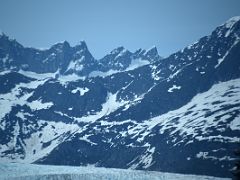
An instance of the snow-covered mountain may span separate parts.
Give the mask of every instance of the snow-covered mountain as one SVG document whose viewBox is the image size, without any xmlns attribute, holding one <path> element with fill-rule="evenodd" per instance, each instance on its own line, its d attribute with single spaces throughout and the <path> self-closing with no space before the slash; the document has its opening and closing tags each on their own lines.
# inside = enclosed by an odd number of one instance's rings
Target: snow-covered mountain
<svg viewBox="0 0 240 180">
<path fill-rule="evenodd" d="M 32 48 L 26 48 L 3 34 L 0 37 L 0 80 L 1 84 L 0 93 L 0 160 L 6 162 L 23 162 L 62 165 L 87 165 L 116 168 L 143 169 L 179 173 L 196 174 L 226 177 L 232 176 L 229 170 L 233 167 L 235 158 L 232 151 L 239 146 L 240 136 L 240 17 L 234 17 L 215 29 L 211 35 L 202 38 L 190 46 L 163 59 L 159 56 L 156 47 L 145 50 L 140 49 L 133 53 L 122 47 L 117 48 L 101 59 L 96 60 L 89 51 L 84 41 L 73 47 L 66 42 L 56 44 L 47 50 L 39 50 Z"/>
</svg>

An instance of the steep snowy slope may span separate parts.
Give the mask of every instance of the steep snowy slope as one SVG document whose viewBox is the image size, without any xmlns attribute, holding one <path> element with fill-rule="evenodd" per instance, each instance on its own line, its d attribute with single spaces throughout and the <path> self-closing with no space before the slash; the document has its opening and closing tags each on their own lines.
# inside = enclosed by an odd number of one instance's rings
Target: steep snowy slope
<svg viewBox="0 0 240 180">
<path fill-rule="evenodd" d="M 239 119 L 240 115 L 239 107 L 240 103 L 240 79 L 215 84 L 211 89 L 206 92 L 196 95 L 189 103 L 178 109 L 156 117 L 140 122 L 134 120 L 128 119 L 117 121 L 105 119 L 92 119 L 91 123 L 84 126 L 84 130 L 78 132 L 73 136 L 71 141 L 62 143 L 58 148 L 52 151 L 48 157 L 44 158 L 40 161 L 48 164 L 54 162 L 58 164 L 67 164 L 70 162 L 75 165 L 82 164 L 80 165 L 92 164 L 96 166 L 142 169 L 160 170 L 185 173 L 190 172 L 197 174 L 213 174 L 216 176 L 223 176 L 229 174 L 228 170 L 231 169 L 233 162 L 235 158 L 231 150 L 237 147 L 240 140 L 239 135 L 240 123 Z M 65 156 L 65 159 L 56 159 L 61 156 Z"/>
</svg>

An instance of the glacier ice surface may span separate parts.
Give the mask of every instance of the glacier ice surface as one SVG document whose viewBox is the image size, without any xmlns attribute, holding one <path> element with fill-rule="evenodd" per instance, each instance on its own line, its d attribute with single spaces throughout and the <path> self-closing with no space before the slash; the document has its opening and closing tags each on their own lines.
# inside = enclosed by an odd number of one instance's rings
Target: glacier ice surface
<svg viewBox="0 0 240 180">
<path fill-rule="evenodd" d="M 78 179 L 85 180 L 116 180 L 150 180 L 148 179 L 155 180 L 177 180 L 175 179 L 182 180 L 216 180 L 227 179 L 225 178 L 221 178 L 205 176 L 189 175 L 178 174 L 158 172 L 150 171 L 130 170 L 107 168 L 102 168 L 90 166 L 82 167 L 63 166 L 41 165 L 28 164 L 12 163 L 0 163 L 0 180 L 39 180 L 37 179 L 46 180 L 80 180 Z"/>
</svg>

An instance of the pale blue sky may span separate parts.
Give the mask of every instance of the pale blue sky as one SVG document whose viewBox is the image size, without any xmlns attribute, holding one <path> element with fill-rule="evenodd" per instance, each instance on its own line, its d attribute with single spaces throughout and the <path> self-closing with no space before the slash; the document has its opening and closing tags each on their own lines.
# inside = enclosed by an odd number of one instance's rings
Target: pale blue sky
<svg viewBox="0 0 240 180">
<path fill-rule="evenodd" d="M 113 49 L 122 45 L 129 50 L 134 51 L 139 48 L 146 49 L 156 44 L 160 55 L 166 56 L 178 50 L 195 41 L 201 37 L 210 33 L 214 28 L 233 16 L 240 15 L 240 0 L 142 0 L 37 0 L 0 0 L 0 29 L 12 38 L 14 38 L 25 46 L 29 46 L 39 48 L 47 48 L 55 43 L 66 39 L 71 45 L 75 45 L 79 40 L 85 40 L 93 57 L 100 58 Z"/>
</svg>

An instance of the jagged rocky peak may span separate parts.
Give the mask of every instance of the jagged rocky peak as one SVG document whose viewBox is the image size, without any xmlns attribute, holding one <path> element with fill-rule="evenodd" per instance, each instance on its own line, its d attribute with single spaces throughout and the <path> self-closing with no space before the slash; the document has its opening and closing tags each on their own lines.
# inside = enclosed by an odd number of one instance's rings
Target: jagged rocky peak
<svg viewBox="0 0 240 180">
<path fill-rule="evenodd" d="M 148 57 L 154 57 L 158 56 L 158 51 L 156 46 L 154 46 L 152 47 L 145 52 L 144 55 Z"/>
<path fill-rule="evenodd" d="M 236 16 L 231 18 L 227 21 L 215 29 L 217 30 L 213 32 L 213 34 L 216 33 L 218 38 L 219 37 L 227 38 L 232 35 L 235 37 L 239 38 L 240 34 L 240 16 Z"/>
<path fill-rule="evenodd" d="M 14 39 L 10 39 L 8 35 L 7 35 L 2 31 L 0 29 L 0 39 L 12 40 Z"/>
<path fill-rule="evenodd" d="M 2 49 L 5 45 L 6 47 L 6 44 L 9 44 L 9 37 L 2 32 L 0 32 L 0 45 Z"/>
<path fill-rule="evenodd" d="M 110 52 L 111 55 L 115 55 L 121 53 L 119 52 L 123 52 L 127 51 L 123 46 L 119 46 L 121 47 L 118 47 L 114 49 Z"/>
<path fill-rule="evenodd" d="M 13 47 L 22 48 L 24 47 L 15 40 L 17 39 L 13 39 L 11 38 L 3 32 L 0 32 L 0 45 L 1 49 L 6 49 L 4 50 L 9 51 L 10 48 L 11 50 L 10 46 Z"/>
<path fill-rule="evenodd" d="M 77 43 L 76 46 L 73 47 L 72 50 L 73 48 L 73 53 L 75 54 L 74 56 L 78 58 L 81 56 L 86 56 L 88 58 L 96 60 L 94 58 L 88 49 L 87 45 L 85 41 L 81 41 Z"/>
<path fill-rule="evenodd" d="M 49 49 L 59 51 L 64 51 L 70 49 L 71 47 L 69 43 L 70 42 L 64 41 L 62 42 L 56 43 Z"/>
<path fill-rule="evenodd" d="M 138 49 L 133 53 L 136 54 L 142 54 L 146 52 L 147 51 L 141 48 L 140 48 Z"/>
<path fill-rule="evenodd" d="M 100 71 L 107 72 L 105 71 L 114 70 L 122 70 L 126 68 L 130 63 L 131 59 L 130 58 L 131 53 L 122 46 L 116 48 L 110 52 L 110 53 L 103 57 L 104 58 L 99 59 L 99 62 L 101 66 Z"/>
<path fill-rule="evenodd" d="M 96 60 L 92 55 L 88 49 L 87 45 L 85 41 L 80 41 L 77 45 L 73 47 L 74 54 L 74 58 L 77 59 L 81 58 L 80 59 L 84 58 L 85 60 L 82 62 L 89 63 L 95 62 L 96 64 Z"/>
<path fill-rule="evenodd" d="M 115 63 L 119 61 L 130 61 L 130 57 L 132 53 L 126 49 L 122 46 L 121 46 L 119 47 L 118 47 L 114 49 L 108 54 L 101 59 L 99 61 L 103 64 L 109 64 L 113 65 L 113 63 Z"/>
<path fill-rule="evenodd" d="M 111 51 L 109 55 L 112 55 L 116 57 L 115 59 L 116 59 L 123 56 L 133 56 L 133 58 L 141 58 L 145 59 L 143 58 L 150 60 L 155 60 L 156 58 L 160 58 L 159 54 L 158 53 L 157 47 L 155 46 L 152 47 L 147 50 L 141 48 L 137 50 L 133 53 L 132 53 L 126 49 L 122 46 L 119 47 Z"/>
<path fill-rule="evenodd" d="M 118 47 L 111 51 L 110 54 L 109 54 L 104 57 L 110 57 L 112 58 L 108 60 L 113 61 L 114 61 L 120 58 L 124 58 L 122 57 L 126 58 L 130 56 L 131 56 L 132 53 L 122 46 L 121 46 L 119 47 Z"/>
<path fill-rule="evenodd" d="M 78 43 L 77 44 L 75 47 L 77 49 L 88 50 L 88 48 L 86 42 L 83 40 Z"/>
<path fill-rule="evenodd" d="M 240 16 L 236 16 L 231 18 L 222 25 L 228 28 L 234 27 L 232 26 L 236 24 L 234 23 L 240 22 Z"/>
<path fill-rule="evenodd" d="M 0 38 L 4 37 L 5 36 L 6 36 L 4 32 L 0 30 Z"/>
</svg>

